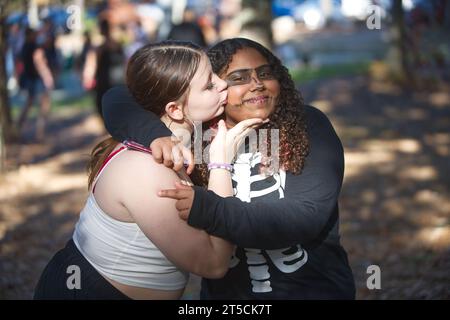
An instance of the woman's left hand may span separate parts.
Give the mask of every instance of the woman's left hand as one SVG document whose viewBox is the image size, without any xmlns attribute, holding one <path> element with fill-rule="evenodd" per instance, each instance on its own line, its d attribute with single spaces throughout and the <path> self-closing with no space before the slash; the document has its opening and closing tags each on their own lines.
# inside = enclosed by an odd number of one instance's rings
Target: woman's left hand
<svg viewBox="0 0 450 320">
<path fill-rule="evenodd" d="M 252 118 L 241 121 L 232 128 L 227 130 L 224 120 L 219 120 L 217 133 L 210 145 L 209 153 L 210 159 L 209 157 L 210 162 L 219 163 L 230 163 L 236 155 L 240 145 L 244 142 L 246 136 L 253 130 L 265 122 L 259 118 Z"/>
</svg>

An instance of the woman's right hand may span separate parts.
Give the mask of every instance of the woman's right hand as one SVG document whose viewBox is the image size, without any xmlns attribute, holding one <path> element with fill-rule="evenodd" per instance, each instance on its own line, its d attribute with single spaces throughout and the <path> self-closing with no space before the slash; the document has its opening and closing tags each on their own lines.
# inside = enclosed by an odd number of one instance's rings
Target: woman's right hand
<svg viewBox="0 0 450 320">
<path fill-rule="evenodd" d="M 157 163 L 163 163 L 167 167 L 171 168 L 176 171 L 180 170 L 184 167 L 184 163 L 188 163 L 187 174 L 191 174 L 194 168 L 194 159 L 192 154 L 190 150 L 177 140 L 173 137 L 162 137 L 156 139 L 150 144 L 150 148 L 154 159 Z"/>
<path fill-rule="evenodd" d="M 210 146 L 209 153 L 209 159 L 210 163 L 231 163 L 237 152 L 240 146 L 244 141 L 246 136 L 254 129 L 261 125 L 264 121 L 259 118 L 253 118 L 251 119 L 247 119 L 240 122 L 231 129 L 227 130 L 224 120 L 219 120 L 217 133 Z"/>
</svg>

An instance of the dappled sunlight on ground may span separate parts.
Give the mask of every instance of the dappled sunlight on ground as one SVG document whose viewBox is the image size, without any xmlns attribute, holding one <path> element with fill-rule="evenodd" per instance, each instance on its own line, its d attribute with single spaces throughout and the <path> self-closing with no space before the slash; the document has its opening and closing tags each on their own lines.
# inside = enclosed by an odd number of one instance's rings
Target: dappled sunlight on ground
<svg viewBox="0 0 450 320">
<path fill-rule="evenodd" d="M 450 88 L 434 93 L 419 92 L 415 93 L 405 92 L 387 83 L 370 82 L 362 77 L 336 79 L 301 88 L 306 103 L 314 105 L 326 113 L 332 121 L 345 147 L 345 175 L 340 204 L 342 241 L 347 250 L 357 283 L 358 290 L 357 298 L 368 299 L 417 298 L 450 298 L 450 208 Z M 374 263 L 380 266 L 382 277 L 382 290 L 369 290 L 366 286 L 366 268 Z M 351 96 L 350 103 L 346 97 Z"/>
<path fill-rule="evenodd" d="M 32 137 L 33 127 L 29 127 L 29 132 L 25 132 L 23 145 L 13 145 L 8 150 L 8 161 L 9 171 L 0 178 L 0 187 L 2 191 L 0 195 L 0 273 L 7 276 L 0 278 L 0 298 L 14 298 L 27 299 L 31 298 L 37 280 L 43 268 L 54 253 L 69 239 L 87 194 L 87 178 L 85 167 L 88 156 L 95 140 L 105 134 L 100 119 L 91 113 L 82 113 L 71 110 L 53 115 L 48 136 L 43 144 L 34 143 Z"/>
</svg>

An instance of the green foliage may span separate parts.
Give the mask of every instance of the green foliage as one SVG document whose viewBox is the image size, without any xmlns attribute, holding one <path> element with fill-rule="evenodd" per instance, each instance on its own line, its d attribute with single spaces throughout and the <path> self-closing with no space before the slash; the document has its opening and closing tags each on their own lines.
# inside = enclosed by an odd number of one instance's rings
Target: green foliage
<svg viewBox="0 0 450 320">
<path fill-rule="evenodd" d="M 298 69 L 290 70 L 290 74 L 295 82 L 304 82 L 313 80 L 322 79 L 339 76 L 346 75 L 356 75 L 365 74 L 368 72 L 370 63 L 368 62 L 358 62 L 360 63 L 343 64 L 333 65 L 329 65 L 318 67 L 309 67 Z"/>
</svg>

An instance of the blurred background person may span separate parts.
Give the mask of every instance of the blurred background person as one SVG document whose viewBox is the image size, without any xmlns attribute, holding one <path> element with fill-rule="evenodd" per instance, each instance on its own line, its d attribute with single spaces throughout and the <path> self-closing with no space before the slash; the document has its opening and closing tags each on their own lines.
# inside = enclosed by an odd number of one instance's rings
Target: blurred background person
<svg viewBox="0 0 450 320">
<path fill-rule="evenodd" d="M 49 67 L 45 52 L 43 47 L 37 43 L 37 32 L 31 28 L 27 28 L 25 34 L 25 42 L 22 48 L 21 57 L 23 63 L 22 84 L 27 93 L 26 101 L 18 120 L 18 128 L 21 129 L 25 122 L 29 111 L 33 103 L 35 98 L 39 98 L 39 104 L 40 110 L 36 125 L 36 137 L 38 141 L 44 138 L 47 119 L 51 106 L 50 90 L 54 89 L 54 79 L 51 71 Z"/>
<path fill-rule="evenodd" d="M 127 43 L 124 48 L 125 52 L 126 60 L 127 60 L 140 48 L 146 44 L 149 43 L 149 39 L 147 35 L 143 29 L 140 21 L 130 23 L 127 27 Z"/>
<path fill-rule="evenodd" d="M 104 42 L 97 48 L 92 48 L 87 55 L 83 73 L 83 87 L 88 90 L 94 90 L 97 110 L 99 115 L 102 116 L 102 112 L 101 99 L 104 93 L 111 87 L 124 83 L 124 73 L 125 55 L 122 45 L 111 36 L 109 20 L 100 20 L 100 33 L 104 38 Z"/>
<path fill-rule="evenodd" d="M 56 88 L 61 69 L 61 65 L 56 46 L 56 34 L 55 27 L 51 19 L 45 19 L 43 24 L 38 33 L 38 42 L 43 48 L 46 60 L 53 77 Z"/>
<path fill-rule="evenodd" d="M 204 48 L 207 46 L 204 34 L 202 29 L 197 21 L 196 13 L 190 8 L 186 8 L 183 15 L 183 21 L 179 24 L 175 24 L 171 29 L 168 35 L 167 39 L 171 40 L 188 41 L 192 42 Z"/>
<path fill-rule="evenodd" d="M 115 37 L 120 34 L 125 30 L 127 25 L 132 22 L 138 20 L 138 17 L 135 4 L 122 0 L 108 0 L 104 1 L 97 18 L 97 21 L 101 21 L 105 20 L 109 22 L 110 33 Z"/>
<path fill-rule="evenodd" d="M 161 28 L 165 23 L 168 17 L 162 7 L 156 2 L 151 0 L 143 1 L 137 3 L 135 8 L 141 30 L 143 31 L 146 37 L 150 41 L 156 41 L 165 38 L 160 36 L 161 31 L 164 32 Z"/>
<path fill-rule="evenodd" d="M 91 35 L 89 31 L 85 31 L 83 34 L 83 43 L 81 51 L 78 56 L 76 60 L 75 67 L 77 73 L 82 74 L 86 61 L 88 53 L 89 53 L 93 46 L 92 39 Z"/>
<path fill-rule="evenodd" d="M 19 76 L 23 69 L 23 65 L 21 61 L 21 51 L 24 44 L 25 38 L 24 31 L 20 23 L 12 23 L 9 28 L 8 36 L 7 41 L 6 62 L 8 81 L 7 85 L 9 90 L 16 92 L 19 84 Z"/>
</svg>

